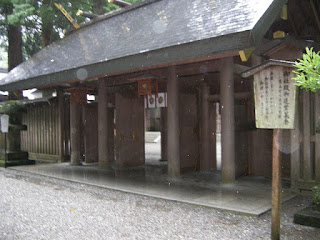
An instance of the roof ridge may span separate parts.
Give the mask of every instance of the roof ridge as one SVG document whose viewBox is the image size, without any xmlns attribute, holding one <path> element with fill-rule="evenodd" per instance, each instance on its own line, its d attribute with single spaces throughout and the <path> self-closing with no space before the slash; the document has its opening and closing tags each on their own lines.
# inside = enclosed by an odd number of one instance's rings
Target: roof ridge
<svg viewBox="0 0 320 240">
<path fill-rule="evenodd" d="M 88 26 L 89 26 L 102 21 L 119 15 L 144 6 L 151 4 L 155 2 L 161 1 L 163 0 L 140 0 L 140 1 L 133 3 L 129 6 L 116 9 L 110 12 L 108 12 L 95 18 L 94 18 L 87 22 L 79 23 L 80 28 L 78 29 L 71 28 L 67 29 L 66 34 L 69 34 Z"/>
</svg>

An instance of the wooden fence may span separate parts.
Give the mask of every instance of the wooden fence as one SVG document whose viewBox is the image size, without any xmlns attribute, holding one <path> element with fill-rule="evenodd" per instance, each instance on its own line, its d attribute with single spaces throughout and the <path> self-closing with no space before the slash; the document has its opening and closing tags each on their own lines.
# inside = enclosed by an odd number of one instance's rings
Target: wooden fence
<svg viewBox="0 0 320 240">
<path fill-rule="evenodd" d="M 23 113 L 22 122 L 27 125 L 28 131 L 21 131 L 21 150 L 29 152 L 29 159 L 43 161 L 54 161 L 54 162 L 66 160 L 68 155 L 70 155 L 69 132 L 69 104 L 60 104 L 59 106 L 58 98 L 54 98 L 43 102 L 28 104 L 26 113 Z"/>
<path fill-rule="evenodd" d="M 296 129 L 291 131 L 291 146 L 292 150 L 291 157 L 291 183 L 293 188 L 299 190 L 308 190 L 312 187 L 320 184 L 320 134 L 317 130 L 317 126 L 320 115 L 320 95 L 300 90 L 298 101 L 298 107 L 299 115 Z"/>
</svg>

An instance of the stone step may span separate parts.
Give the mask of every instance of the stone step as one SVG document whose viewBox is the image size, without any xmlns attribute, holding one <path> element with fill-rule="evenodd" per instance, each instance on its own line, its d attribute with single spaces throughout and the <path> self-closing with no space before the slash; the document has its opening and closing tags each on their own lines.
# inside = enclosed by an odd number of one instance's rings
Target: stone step
<svg viewBox="0 0 320 240">
<path fill-rule="evenodd" d="M 4 160 L 5 158 L 5 154 L 7 157 L 7 161 L 14 160 L 21 160 L 28 159 L 28 152 L 21 151 L 17 152 L 7 152 L 6 155 L 4 151 L 0 151 L 0 160 Z"/>
<path fill-rule="evenodd" d="M 0 167 L 16 166 L 23 165 L 31 165 L 35 164 L 35 161 L 33 160 L 23 159 L 25 160 L 18 159 L 20 160 L 8 160 L 6 161 L 1 159 L 0 162 Z"/>
</svg>

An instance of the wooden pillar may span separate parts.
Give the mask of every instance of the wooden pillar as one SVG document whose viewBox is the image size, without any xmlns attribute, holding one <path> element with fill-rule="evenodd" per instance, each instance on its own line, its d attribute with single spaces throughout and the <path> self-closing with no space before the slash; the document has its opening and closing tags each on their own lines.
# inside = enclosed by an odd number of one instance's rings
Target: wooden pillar
<svg viewBox="0 0 320 240">
<path fill-rule="evenodd" d="M 260 165 L 258 159 L 262 159 L 255 153 L 259 152 L 255 149 L 258 144 L 259 140 L 258 136 L 261 135 L 265 134 L 266 130 L 258 129 L 251 129 L 248 133 L 248 148 L 249 146 L 248 153 L 248 174 L 258 174 L 254 171 L 258 168 L 256 166 Z M 251 81 L 250 88 L 250 92 L 252 92 L 252 96 L 246 103 L 248 120 L 254 127 L 255 121 L 255 109 L 253 93 L 253 81 Z M 262 63 L 262 57 L 260 57 L 252 53 L 251 58 L 251 66 L 253 67 L 258 65 Z M 267 175 L 265 174 L 261 174 L 262 170 L 259 173 L 261 175 Z"/>
<path fill-rule="evenodd" d="M 200 152 L 200 170 L 211 170 L 212 168 L 211 164 L 210 163 L 210 138 L 209 133 L 210 135 L 209 124 L 209 104 L 208 100 L 209 92 L 210 88 L 206 82 L 203 82 L 201 86 L 201 109 L 200 113 L 201 115 L 200 122 L 201 120 L 200 129 L 200 147 L 201 145 Z"/>
<path fill-rule="evenodd" d="M 83 113 L 85 121 L 84 122 L 84 135 L 85 157 L 85 163 L 89 164 L 92 163 L 96 163 L 98 160 L 98 123 L 97 119 L 98 113 L 97 108 L 97 104 L 93 103 L 89 103 L 91 104 L 86 104 Z"/>
<path fill-rule="evenodd" d="M 300 178 L 300 170 L 301 164 L 300 166 L 301 150 L 300 138 L 301 134 L 301 116 L 302 118 L 300 95 L 299 91 L 297 88 L 298 93 L 298 97 L 296 111 L 296 124 L 295 129 L 291 130 L 290 131 L 290 137 L 291 145 L 292 153 L 291 151 L 290 172 L 291 184 L 291 188 L 295 190 L 297 189 L 297 183 Z"/>
<path fill-rule="evenodd" d="M 272 212 L 271 239 L 274 240 L 279 240 L 280 238 L 280 229 L 281 197 L 281 166 L 279 156 L 279 146 L 278 141 L 279 129 L 274 129 L 273 132 L 273 138 L 272 159 Z"/>
<path fill-rule="evenodd" d="M 98 88 L 98 155 L 99 167 L 102 168 L 106 168 L 109 166 L 108 151 L 107 142 L 108 144 L 108 110 L 107 89 L 107 83 L 106 79 L 99 79 Z"/>
<path fill-rule="evenodd" d="M 59 114 L 59 128 L 60 126 L 59 133 L 59 147 L 60 161 L 62 162 L 66 161 L 66 156 L 65 151 L 66 153 L 65 138 L 65 127 L 66 129 L 65 122 L 65 109 L 64 92 L 62 91 L 58 91 L 58 96 Z"/>
<path fill-rule="evenodd" d="M 303 140 L 303 144 L 302 148 L 303 152 L 303 180 L 308 181 L 312 179 L 311 159 L 311 155 L 310 150 L 311 150 L 310 145 L 310 92 L 307 92 L 303 91 L 303 118 L 302 122 Z"/>
<path fill-rule="evenodd" d="M 235 183 L 235 135 L 234 112 L 234 90 L 233 67 L 233 57 L 221 59 L 220 83 L 221 107 L 221 135 L 222 157 L 222 167 L 221 171 L 223 183 Z"/>
<path fill-rule="evenodd" d="M 315 135 L 315 179 L 318 184 L 320 183 L 320 133 L 317 131 Z M 320 119 L 320 95 L 319 93 L 315 93 L 315 102 L 314 100 L 315 108 L 315 115 L 314 113 L 315 118 L 314 120 L 316 128 L 317 130 L 318 122 Z"/>
<path fill-rule="evenodd" d="M 114 107 L 110 108 L 108 108 L 108 143 L 108 162 L 110 162 L 114 161 Z"/>
<path fill-rule="evenodd" d="M 72 102 L 74 103 L 70 103 L 70 118 L 71 138 L 71 165 L 79 165 L 81 164 L 80 157 L 80 137 L 81 117 L 81 105 L 76 102 Z"/>
<path fill-rule="evenodd" d="M 165 107 L 161 108 L 161 117 L 160 121 L 161 121 L 160 125 L 161 137 L 161 160 L 163 161 L 167 161 L 167 108 L 163 108 Z"/>
<path fill-rule="evenodd" d="M 170 66 L 168 70 L 167 94 L 168 96 L 168 107 L 167 111 L 168 127 L 167 125 L 168 133 L 167 135 L 168 139 L 168 145 L 167 143 L 168 149 L 168 173 L 169 177 L 180 177 L 180 139 L 179 132 L 180 134 L 179 117 L 179 91 L 178 78 L 176 72 L 175 66 Z"/>
<path fill-rule="evenodd" d="M 214 102 L 209 103 L 209 152 L 210 166 L 210 170 L 215 171 L 217 170 L 217 114 L 216 103 Z"/>
</svg>

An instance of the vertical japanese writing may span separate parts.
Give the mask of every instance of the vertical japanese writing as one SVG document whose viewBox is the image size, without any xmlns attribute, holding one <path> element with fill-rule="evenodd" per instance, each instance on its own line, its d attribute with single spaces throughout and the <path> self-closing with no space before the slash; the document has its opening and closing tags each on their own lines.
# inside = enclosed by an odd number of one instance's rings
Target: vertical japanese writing
<svg viewBox="0 0 320 240">
<path fill-rule="evenodd" d="M 269 117 L 270 105 L 269 96 L 270 92 L 269 87 L 269 80 L 267 76 L 266 75 L 264 80 L 265 88 L 265 97 L 266 95 L 265 100 L 265 118 L 268 119 Z"/>
<path fill-rule="evenodd" d="M 283 84 L 283 81 L 281 77 L 282 76 L 279 76 L 278 83 L 278 105 L 279 103 L 278 112 L 278 119 L 281 120 L 282 118 L 282 107 L 283 109 L 282 103 L 283 99 L 282 101 Z"/>
<path fill-rule="evenodd" d="M 290 72 L 288 71 L 284 71 L 283 74 L 283 107 L 284 115 L 283 120 L 285 125 L 289 124 L 290 120 L 289 111 L 289 98 L 290 94 L 289 81 Z"/>
<path fill-rule="evenodd" d="M 274 73 L 272 70 L 270 73 L 270 92 L 269 97 L 270 95 L 269 105 L 270 103 L 271 114 L 275 112 L 274 109 L 275 111 L 274 106 L 275 108 L 274 101 Z"/>
<path fill-rule="evenodd" d="M 291 80 L 292 75 L 290 68 L 279 66 L 273 66 L 273 67 L 265 69 L 260 72 L 255 77 L 255 84 L 254 82 L 255 89 L 256 111 L 256 126 L 259 128 L 283 128 L 287 129 L 294 128 L 295 104 L 296 88 Z"/>
<path fill-rule="evenodd" d="M 258 88 L 260 93 L 259 100 L 260 104 L 260 108 L 262 111 L 263 112 L 265 108 L 264 107 L 265 90 L 264 85 L 264 81 L 261 79 L 260 78 L 258 84 L 259 84 Z"/>
</svg>

